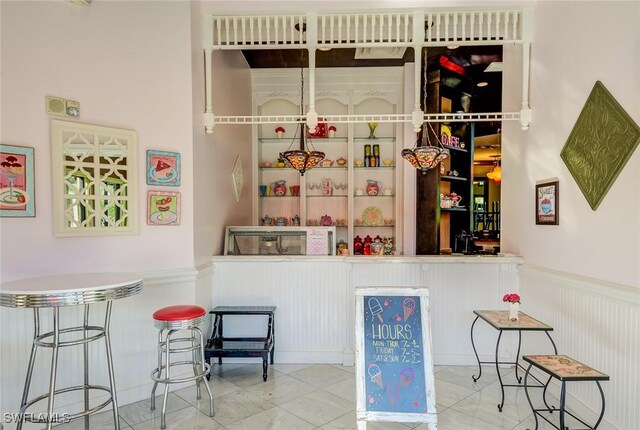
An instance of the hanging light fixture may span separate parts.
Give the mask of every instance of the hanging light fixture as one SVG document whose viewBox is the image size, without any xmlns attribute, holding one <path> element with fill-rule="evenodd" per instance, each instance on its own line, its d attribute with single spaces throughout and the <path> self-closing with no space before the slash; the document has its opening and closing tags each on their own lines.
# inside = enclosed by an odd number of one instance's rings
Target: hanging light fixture
<svg viewBox="0 0 640 430">
<path fill-rule="evenodd" d="M 301 117 L 301 122 L 299 122 L 290 146 L 286 151 L 279 153 L 280 157 L 288 162 L 290 166 L 300 172 L 302 177 L 306 171 L 311 169 L 321 162 L 325 157 L 325 153 L 320 151 L 316 151 L 312 144 L 311 139 L 308 138 L 309 147 L 308 148 L 305 141 L 306 129 L 306 125 L 303 121 L 304 113 L 304 79 L 303 56 L 303 51 L 300 49 L 300 63 L 301 89 L 300 93 L 301 97 L 300 105 Z M 290 149 L 296 141 L 296 134 L 300 131 L 299 144 L 299 149 Z"/>
<path fill-rule="evenodd" d="M 499 158 L 501 156 L 497 155 L 495 155 L 491 157 L 495 158 L 494 159 L 494 165 L 491 170 L 487 173 L 487 178 L 494 180 L 496 184 L 500 184 L 501 180 L 501 170 Z"/>
<path fill-rule="evenodd" d="M 411 149 L 407 148 L 403 149 L 401 153 L 402 157 L 411 163 L 412 166 L 420 171 L 424 174 L 429 170 L 437 166 L 438 164 L 449 156 L 449 150 L 443 146 L 437 134 L 429 122 L 423 122 L 421 132 L 422 134 L 420 146 L 415 146 Z M 426 110 L 427 87 L 427 57 L 425 48 L 424 56 L 423 73 L 423 109 Z M 431 132 L 437 141 L 437 145 L 432 144 L 429 137 Z M 416 134 L 416 142 L 419 141 Z"/>
</svg>

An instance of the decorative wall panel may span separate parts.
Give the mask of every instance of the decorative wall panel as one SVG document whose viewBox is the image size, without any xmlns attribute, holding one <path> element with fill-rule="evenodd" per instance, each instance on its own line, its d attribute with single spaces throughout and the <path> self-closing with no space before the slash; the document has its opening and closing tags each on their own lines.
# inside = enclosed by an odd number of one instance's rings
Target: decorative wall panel
<svg viewBox="0 0 640 430">
<path fill-rule="evenodd" d="M 594 212 L 600 204 L 640 142 L 640 128 L 615 99 L 601 82 L 597 80 L 560 154 L 583 194 Z"/>
</svg>

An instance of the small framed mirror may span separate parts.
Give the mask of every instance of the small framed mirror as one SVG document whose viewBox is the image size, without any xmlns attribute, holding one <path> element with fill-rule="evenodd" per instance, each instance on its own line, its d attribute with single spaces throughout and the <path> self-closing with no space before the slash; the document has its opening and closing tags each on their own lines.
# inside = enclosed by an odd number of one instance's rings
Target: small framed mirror
<svg viewBox="0 0 640 430">
<path fill-rule="evenodd" d="M 53 120 L 51 125 L 54 227 L 54 236 L 78 236 L 123 235 L 138 234 L 137 178 L 136 163 L 137 131 L 64 121 Z"/>
</svg>

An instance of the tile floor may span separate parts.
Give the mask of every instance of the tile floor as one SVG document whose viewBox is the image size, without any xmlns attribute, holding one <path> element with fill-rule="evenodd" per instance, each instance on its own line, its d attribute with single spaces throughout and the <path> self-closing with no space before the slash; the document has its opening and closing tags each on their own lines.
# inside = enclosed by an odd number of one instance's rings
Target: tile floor
<svg viewBox="0 0 640 430">
<path fill-rule="evenodd" d="M 208 398 L 203 388 L 203 400 L 197 401 L 193 386 L 170 393 L 167 409 L 167 429 L 230 430 L 341 430 L 356 429 L 354 368 L 335 365 L 295 365 L 277 364 L 269 367 L 269 377 L 267 383 L 261 380 L 262 369 L 260 364 L 225 364 L 213 366 L 210 383 L 215 403 L 215 417 L 208 417 Z M 506 401 L 502 414 L 496 409 L 500 399 L 500 388 L 495 370 L 485 366 L 480 380 L 474 384 L 471 377 L 478 369 L 474 366 L 436 366 L 435 372 L 438 430 L 501 429 L 523 430 L 536 428 L 523 388 L 505 388 Z M 120 407 L 121 428 L 138 430 L 159 429 L 162 400 L 158 397 L 156 411 L 150 411 L 149 399 Z M 427 425 L 380 422 L 367 424 L 368 430 L 427 430 Z M 91 430 L 113 429 L 111 410 L 91 417 Z M 83 429 L 83 420 L 55 427 L 61 430 Z M 515 383 L 513 369 L 501 369 L 505 383 Z M 541 422 L 539 430 L 552 429 L 549 425 Z M 557 396 L 551 396 L 557 407 Z M 534 390 L 541 399 L 540 391 Z"/>
</svg>

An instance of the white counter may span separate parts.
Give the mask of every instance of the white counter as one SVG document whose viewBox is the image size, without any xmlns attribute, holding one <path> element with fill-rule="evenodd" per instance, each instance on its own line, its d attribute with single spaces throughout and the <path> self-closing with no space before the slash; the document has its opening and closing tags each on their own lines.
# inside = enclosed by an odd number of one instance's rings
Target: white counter
<svg viewBox="0 0 640 430">
<path fill-rule="evenodd" d="M 275 360 L 279 363 L 341 363 L 350 366 L 353 362 L 354 324 L 354 288 L 361 286 L 427 286 L 430 290 L 430 297 L 434 356 L 436 364 L 475 364 L 475 358 L 471 347 L 469 334 L 474 309 L 506 309 L 501 300 L 505 293 L 518 291 L 517 265 L 522 264 L 522 258 L 515 256 L 461 256 L 379 257 L 361 256 L 339 257 L 274 256 L 264 257 L 221 256 L 213 258 L 213 288 L 212 305 L 276 305 L 276 327 Z M 246 335 L 261 332 L 264 321 L 238 318 L 225 325 L 225 331 L 230 334 Z M 479 326 L 476 331 L 481 358 L 488 359 L 494 354 L 496 332 L 488 327 Z M 505 340 L 502 344 L 506 353 L 515 353 L 515 346 Z"/>
</svg>

